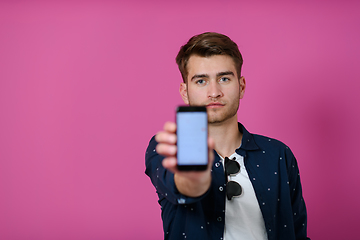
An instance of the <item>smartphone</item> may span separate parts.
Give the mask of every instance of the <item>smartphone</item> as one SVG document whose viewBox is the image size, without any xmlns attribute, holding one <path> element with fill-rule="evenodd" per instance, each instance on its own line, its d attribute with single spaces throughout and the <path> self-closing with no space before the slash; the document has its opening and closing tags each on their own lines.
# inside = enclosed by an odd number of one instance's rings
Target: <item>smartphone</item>
<svg viewBox="0 0 360 240">
<path fill-rule="evenodd" d="M 201 171 L 206 170 L 208 163 L 208 121 L 206 107 L 198 106 L 179 106 L 176 112 L 177 134 L 177 169 L 184 171 L 191 171 L 189 170 Z"/>
</svg>

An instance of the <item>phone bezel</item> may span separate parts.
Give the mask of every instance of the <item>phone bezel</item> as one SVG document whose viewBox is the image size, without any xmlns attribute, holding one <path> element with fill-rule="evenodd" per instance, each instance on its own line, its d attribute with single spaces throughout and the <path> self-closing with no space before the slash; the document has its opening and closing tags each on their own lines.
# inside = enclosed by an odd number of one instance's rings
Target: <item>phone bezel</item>
<svg viewBox="0 0 360 240">
<path fill-rule="evenodd" d="M 177 120 L 177 113 L 182 112 L 207 112 L 207 111 L 205 106 L 178 106 L 176 112 L 176 122 Z M 207 169 L 208 164 L 202 165 L 178 165 L 177 163 L 177 169 L 180 171 L 203 171 Z M 208 153 L 207 151 L 206 156 L 208 159 Z M 176 132 L 177 133 L 178 129 Z"/>
</svg>

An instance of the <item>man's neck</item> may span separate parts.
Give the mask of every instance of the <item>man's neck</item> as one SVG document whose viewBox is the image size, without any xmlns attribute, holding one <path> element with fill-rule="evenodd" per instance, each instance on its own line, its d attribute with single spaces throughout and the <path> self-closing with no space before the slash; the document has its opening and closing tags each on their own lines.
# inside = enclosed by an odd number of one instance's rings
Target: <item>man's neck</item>
<svg viewBox="0 0 360 240">
<path fill-rule="evenodd" d="M 242 134 L 238 128 L 237 115 L 236 115 L 230 119 L 226 120 L 225 122 L 213 124 L 209 124 L 209 136 L 214 139 L 216 152 L 223 157 L 228 157 L 234 153 L 236 149 L 240 146 L 242 138 Z"/>
</svg>

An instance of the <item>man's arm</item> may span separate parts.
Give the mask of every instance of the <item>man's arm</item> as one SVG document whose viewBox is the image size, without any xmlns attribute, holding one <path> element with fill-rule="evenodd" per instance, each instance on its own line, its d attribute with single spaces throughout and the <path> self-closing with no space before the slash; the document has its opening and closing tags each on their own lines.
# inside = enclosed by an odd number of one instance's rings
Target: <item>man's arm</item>
<svg viewBox="0 0 360 240">
<path fill-rule="evenodd" d="M 289 182 L 291 195 L 291 199 L 293 211 L 294 227 L 295 229 L 296 239 L 301 240 L 311 240 L 307 236 L 307 215 L 306 206 L 303 197 L 299 171 L 297 162 L 295 157 L 288 147 L 286 153 L 288 159 L 287 164 L 288 171 L 289 177 Z"/>
<path fill-rule="evenodd" d="M 209 188 L 211 184 L 211 168 L 213 161 L 214 157 L 213 153 L 214 143 L 211 139 L 208 140 L 209 150 L 209 161 L 207 169 L 204 171 L 179 171 L 176 166 L 177 164 L 177 160 L 176 156 L 177 150 L 176 143 L 177 139 L 176 132 L 176 124 L 172 122 L 167 122 L 164 126 L 164 130 L 156 134 L 155 139 L 158 143 L 156 150 L 158 154 L 165 156 L 162 162 L 163 167 L 170 171 L 174 173 L 174 180 L 176 187 L 180 193 L 186 196 L 191 197 L 198 197 L 204 194 Z"/>
</svg>

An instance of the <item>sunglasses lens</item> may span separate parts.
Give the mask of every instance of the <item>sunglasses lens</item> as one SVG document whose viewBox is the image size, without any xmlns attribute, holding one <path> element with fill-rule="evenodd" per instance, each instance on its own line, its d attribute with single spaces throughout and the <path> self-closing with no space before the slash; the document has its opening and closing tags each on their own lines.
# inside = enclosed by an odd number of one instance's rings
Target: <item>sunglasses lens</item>
<svg viewBox="0 0 360 240">
<path fill-rule="evenodd" d="M 228 201 L 229 200 L 233 199 L 232 198 L 232 197 L 241 195 L 242 191 L 242 188 L 241 187 L 237 182 L 233 181 L 229 181 L 227 184 L 226 188 L 227 194 Z"/>
<path fill-rule="evenodd" d="M 242 189 L 240 185 L 237 182 L 233 181 L 227 181 L 226 189 L 227 199 L 230 200 L 235 196 L 237 196 L 241 195 L 242 191 Z M 225 157 L 225 168 L 226 180 L 228 180 L 228 178 L 227 177 L 232 174 L 237 174 L 240 170 L 240 165 L 235 159 L 234 161 L 235 158 L 231 160 L 229 158 Z"/>
<path fill-rule="evenodd" d="M 226 171 L 226 173 L 227 175 L 234 174 L 238 173 L 240 170 L 240 164 L 236 161 L 231 160 L 227 162 L 225 167 Z"/>
</svg>

